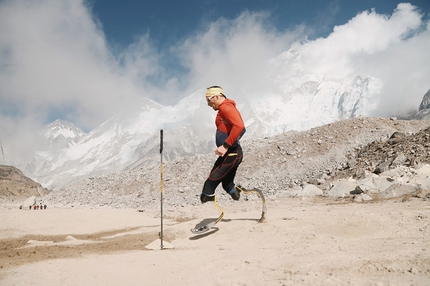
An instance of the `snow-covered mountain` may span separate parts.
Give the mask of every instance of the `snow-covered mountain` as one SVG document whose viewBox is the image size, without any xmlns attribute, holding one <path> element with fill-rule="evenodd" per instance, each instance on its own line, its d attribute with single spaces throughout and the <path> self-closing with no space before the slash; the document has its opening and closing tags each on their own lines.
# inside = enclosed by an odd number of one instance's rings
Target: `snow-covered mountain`
<svg viewBox="0 0 430 286">
<path fill-rule="evenodd" d="M 72 123 L 67 121 L 61 120 L 56 120 L 45 127 L 41 132 L 44 137 L 48 140 L 49 148 L 51 150 L 56 150 L 65 148 L 70 147 L 74 145 L 86 134 Z"/>
<path fill-rule="evenodd" d="M 24 171 L 45 186 L 52 188 L 62 186 L 78 178 L 101 174 L 144 165 L 150 160 L 159 160 L 159 129 L 165 129 L 167 134 L 164 144 L 166 148 L 163 155 L 167 160 L 198 153 L 205 153 L 210 150 L 209 137 L 210 128 L 200 125 L 206 121 L 206 126 L 213 122 L 209 116 L 203 116 L 208 114 L 205 102 L 201 98 L 201 92 L 197 92 L 182 100 L 175 106 L 164 106 L 145 98 L 136 103 L 86 134 L 69 122 L 57 121 L 47 126 L 42 132 L 48 141 L 47 148 L 36 153 L 32 161 L 23 166 Z"/>
<path fill-rule="evenodd" d="M 412 114 L 411 117 L 412 118 L 419 120 L 430 120 L 430 89 L 429 89 L 426 94 L 425 94 L 416 114 Z"/>
<path fill-rule="evenodd" d="M 372 77 L 363 78 L 359 76 L 336 81 L 324 79 L 322 75 L 308 74 L 299 67 L 301 55 L 294 50 L 288 50 L 270 61 L 271 69 L 271 79 L 276 88 L 269 92 L 265 91 L 259 92 L 265 95 L 253 98 L 248 107 L 241 111 L 248 122 L 248 134 L 259 137 L 276 135 L 291 130 L 303 130 L 340 120 L 368 114 L 375 109 L 382 83 L 378 78 Z"/>
<path fill-rule="evenodd" d="M 40 141 L 38 145 L 43 146 L 42 150 L 37 151 L 31 160 L 22 163 L 19 167 L 23 170 L 31 177 L 36 178 L 46 170 L 50 170 L 52 159 L 61 156 L 63 150 L 73 147 L 77 142 L 86 135 L 83 131 L 70 122 L 62 120 L 57 120 L 45 126 L 45 127 L 41 132 Z"/>
<path fill-rule="evenodd" d="M 32 162 L 20 167 L 31 177 L 46 187 L 56 189 L 77 179 L 121 170 L 146 166 L 149 161 L 160 160 L 159 145 L 159 130 L 164 129 L 164 147 L 163 155 L 166 160 L 172 160 L 179 157 L 207 153 L 213 151 L 214 122 L 215 113 L 206 105 L 203 88 L 183 99 L 174 106 L 164 106 L 148 99 L 142 99 L 86 134 L 68 122 L 57 121 L 47 126 L 43 133 L 49 143 L 49 147 L 37 153 Z M 258 91 L 265 96 L 240 98 L 237 102 L 248 130 L 242 140 L 272 136 L 291 130 L 303 130 L 340 120 L 368 114 L 374 109 L 382 84 L 379 79 L 371 77 L 362 78 L 358 76 L 337 81 L 329 81 L 318 75 L 307 74 L 299 69 L 290 69 L 300 61 L 300 55 L 291 49 L 270 61 L 272 72 L 270 76 L 275 89 Z"/>
</svg>

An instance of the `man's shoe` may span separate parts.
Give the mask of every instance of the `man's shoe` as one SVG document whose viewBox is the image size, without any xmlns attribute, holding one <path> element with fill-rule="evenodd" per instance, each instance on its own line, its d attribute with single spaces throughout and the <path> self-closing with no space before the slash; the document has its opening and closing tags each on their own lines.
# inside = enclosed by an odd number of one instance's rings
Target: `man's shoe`
<svg viewBox="0 0 430 286">
<path fill-rule="evenodd" d="M 203 193 L 202 193 L 200 197 L 201 202 L 204 203 L 208 202 L 209 201 L 214 201 L 215 195 L 209 196 Z"/>
<path fill-rule="evenodd" d="M 236 189 L 240 192 L 242 191 L 247 192 L 248 190 L 244 188 L 244 187 L 240 185 L 236 185 Z"/>
<path fill-rule="evenodd" d="M 236 187 L 232 190 L 234 191 L 230 193 L 230 194 L 234 201 L 235 200 L 239 200 L 240 198 L 240 192 Z"/>
</svg>

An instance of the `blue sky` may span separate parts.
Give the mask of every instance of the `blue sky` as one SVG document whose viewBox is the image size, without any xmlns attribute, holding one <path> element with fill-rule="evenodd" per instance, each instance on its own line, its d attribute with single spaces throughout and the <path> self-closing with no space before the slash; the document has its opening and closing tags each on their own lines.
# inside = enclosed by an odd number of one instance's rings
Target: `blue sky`
<svg viewBox="0 0 430 286">
<path fill-rule="evenodd" d="M 374 8 L 378 14 L 391 14 L 401 1 L 389 0 L 330 0 L 326 1 L 304 0 L 219 0 L 215 1 L 207 0 L 189 0 L 177 1 L 155 0 L 150 1 L 146 0 L 92 0 L 88 2 L 94 14 L 101 22 L 107 38 L 111 44 L 125 46 L 131 44 L 136 38 L 143 34 L 149 33 L 152 40 L 162 49 L 166 48 L 170 45 L 174 45 L 183 38 L 188 36 L 206 24 L 215 21 L 221 17 L 232 19 L 236 18 L 245 10 L 252 12 L 266 11 L 270 13 L 270 22 L 280 31 L 291 29 L 298 25 L 313 27 L 314 31 L 310 38 L 326 36 L 332 31 L 334 25 L 343 25 L 359 13 Z M 427 14 L 430 10 L 430 0 L 418 0 L 416 1 L 405 1 L 417 6 Z"/>
<path fill-rule="evenodd" d="M 173 67 L 172 76 L 176 73 L 186 72 L 176 57 L 171 55 L 169 50 L 185 39 L 206 29 L 212 23 L 222 18 L 233 20 L 238 18 L 245 11 L 252 13 L 265 12 L 269 14 L 269 19 L 266 24 L 280 33 L 300 27 L 306 27 L 306 37 L 311 40 L 321 37 L 326 37 L 333 31 L 333 27 L 344 24 L 361 12 L 373 9 L 379 14 L 391 15 L 401 1 L 395 0 L 324 0 L 320 1 L 308 0 L 229 0 L 177 1 L 155 0 L 151 1 L 127 0 L 120 1 L 112 0 L 91 0 L 86 2 L 92 11 L 94 17 L 100 21 L 107 40 L 113 53 L 118 53 L 144 35 L 148 35 L 151 42 L 157 50 L 168 61 L 163 64 Z M 407 2 L 417 6 L 422 12 L 424 18 L 430 18 L 430 0 L 413 0 Z"/>
<path fill-rule="evenodd" d="M 257 91 L 271 88 L 263 79 L 269 71 L 260 68 L 269 60 L 290 49 L 294 49 L 302 55 L 301 69 L 310 74 L 317 74 L 331 80 L 338 80 L 356 75 L 378 77 L 385 83 L 380 97 L 386 100 L 385 113 L 393 113 L 406 107 L 416 107 L 429 87 L 430 0 L 412 0 L 404 4 L 391 0 L 332 1 L 296 0 L 250 0 L 154 1 L 68 0 L 0 0 L 0 141 L 8 140 L 12 146 L 18 142 L 27 143 L 26 150 L 33 147 L 31 134 L 58 118 L 70 121 L 85 131 L 89 131 L 142 97 L 147 97 L 163 104 L 172 104 L 196 91 L 215 84 L 225 87 L 238 97 L 245 86 Z"/>
</svg>

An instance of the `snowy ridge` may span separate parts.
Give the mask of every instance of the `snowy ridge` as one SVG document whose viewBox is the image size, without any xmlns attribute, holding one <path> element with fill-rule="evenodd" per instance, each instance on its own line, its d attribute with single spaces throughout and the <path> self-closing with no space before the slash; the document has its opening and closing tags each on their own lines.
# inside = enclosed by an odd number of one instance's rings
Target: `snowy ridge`
<svg viewBox="0 0 430 286">
<path fill-rule="evenodd" d="M 52 146 L 37 153 L 30 165 L 27 161 L 21 166 L 29 176 L 46 187 L 55 189 L 66 185 L 78 179 L 113 172 L 147 166 L 150 162 L 159 161 L 159 130 L 164 129 L 165 160 L 173 160 L 180 157 L 209 153 L 213 150 L 214 122 L 215 112 L 208 107 L 204 97 L 205 90 L 201 89 L 181 100 L 174 106 L 163 106 L 151 100 L 144 98 L 105 122 L 86 135 L 71 123 L 63 121 L 57 121 L 49 125 L 43 133 Z M 269 61 L 272 68 L 271 78 L 274 86 L 270 91 L 257 91 L 265 96 L 247 97 L 236 101 L 241 112 L 247 129 L 243 139 L 270 137 L 292 130 L 302 131 L 336 121 L 370 114 L 375 107 L 378 95 L 383 84 L 379 79 L 371 77 L 363 78 L 358 76 L 337 81 L 326 81 L 323 76 L 307 74 L 299 68 L 301 56 L 292 49 Z M 60 145 L 54 145 L 55 141 L 63 141 Z"/>
<path fill-rule="evenodd" d="M 70 122 L 62 120 L 56 120 L 45 127 L 41 132 L 44 137 L 46 137 L 50 144 L 50 147 L 56 149 L 60 148 L 69 147 L 76 144 L 85 134 L 83 131 Z"/>
</svg>

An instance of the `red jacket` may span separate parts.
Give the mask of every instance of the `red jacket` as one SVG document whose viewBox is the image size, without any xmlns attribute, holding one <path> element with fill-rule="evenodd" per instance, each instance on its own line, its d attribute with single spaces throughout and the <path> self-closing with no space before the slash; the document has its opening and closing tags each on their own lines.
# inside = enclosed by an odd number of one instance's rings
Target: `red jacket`
<svg viewBox="0 0 430 286">
<path fill-rule="evenodd" d="M 226 98 L 219 106 L 215 121 L 217 129 L 216 138 L 216 142 L 217 146 L 223 145 L 227 148 L 231 146 L 239 145 L 238 139 L 239 140 L 246 130 L 240 113 L 236 107 L 236 103 L 232 100 Z"/>
</svg>

